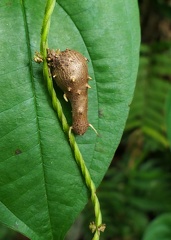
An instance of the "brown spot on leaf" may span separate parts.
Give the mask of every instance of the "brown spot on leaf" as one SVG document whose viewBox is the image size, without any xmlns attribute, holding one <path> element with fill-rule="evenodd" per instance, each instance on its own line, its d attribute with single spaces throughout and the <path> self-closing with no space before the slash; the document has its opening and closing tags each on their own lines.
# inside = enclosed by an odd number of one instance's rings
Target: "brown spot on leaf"
<svg viewBox="0 0 171 240">
<path fill-rule="evenodd" d="M 23 152 L 19 149 L 16 149 L 15 151 L 15 155 L 18 155 L 22 153 Z"/>
</svg>

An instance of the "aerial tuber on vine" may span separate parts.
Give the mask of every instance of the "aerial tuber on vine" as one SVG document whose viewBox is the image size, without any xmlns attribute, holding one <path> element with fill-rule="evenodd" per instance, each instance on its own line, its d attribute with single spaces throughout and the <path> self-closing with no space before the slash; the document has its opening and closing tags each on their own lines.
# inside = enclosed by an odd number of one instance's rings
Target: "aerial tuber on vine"
<svg viewBox="0 0 171 240">
<path fill-rule="evenodd" d="M 48 65 L 50 69 L 51 74 L 57 85 L 61 88 L 64 93 L 64 98 L 66 101 L 70 101 L 72 109 L 72 129 L 75 134 L 82 135 L 86 132 L 87 128 L 90 126 L 97 132 L 93 127 L 88 121 L 87 117 L 88 103 L 88 88 L 91 88 L 88 83 L 91 78 L 88 74 L 87 59 L 80 53 L 74 50 L 67 49 L 64 51 L 47 49 L 47 59 Z"/>
</svg>

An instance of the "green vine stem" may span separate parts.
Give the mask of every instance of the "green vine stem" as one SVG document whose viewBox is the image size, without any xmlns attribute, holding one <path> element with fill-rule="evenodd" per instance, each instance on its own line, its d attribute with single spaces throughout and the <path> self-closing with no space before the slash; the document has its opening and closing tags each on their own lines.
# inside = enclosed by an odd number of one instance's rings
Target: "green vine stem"
<svg viewBox="0 0 171 240">
<path fill-rule="evenodd" d="M 50 95 L 52 99 L 52 105 L 54 109 L 57 113 L 59 119 L 62 125 L 63 130 L 67 134 L 69 138 L 69 142 L 74 154 L 77 163 L 85 180 L 85 182 L 91 193 L 91 200 L 94 207 L 95 217 L 95 224 L 94 222 L 90 223 L 89 227 L 92 232 L 94 235 L 92 240 L 99 240 L 101 230 L 103 232 L 105 228 L 105 224 L 102 224 L 102 218 L 99 201 L 96 194 L 96 189 L 89 172 L 85 164 L 85 162 L 79 149 L 74 136 L 71 132 L 71 129 L 68 124 L 62 109 L 62 107 L 58 99 L 55 91 L 53 87 L 53 84 L 52 79 L 49 73 L 49 70 L 46 59 L 47 58 L 48 38 L 48 36 L 50 25 L 51 16 L 53 12 L 55 5 L 56 0 L 47 0 L 42 28 L 41 33 L 40 51 L 40 55 L 38 57 L 40 61 L 40 56 L 41 56 L 43 63 L 43 71 L 44 77 L 46 81 L 48 90 Z"/>
</svg>

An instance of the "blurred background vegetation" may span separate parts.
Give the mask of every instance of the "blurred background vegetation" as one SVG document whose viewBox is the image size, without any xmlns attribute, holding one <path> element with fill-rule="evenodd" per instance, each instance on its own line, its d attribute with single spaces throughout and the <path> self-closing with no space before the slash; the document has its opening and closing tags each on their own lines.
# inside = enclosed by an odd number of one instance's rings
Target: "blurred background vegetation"
<svg viewBox="0 0 171 240">
<path fill-rule="evenodd" d="M 107 224 L 107 229 L 101 236 L 101 240 L 171 240 L 171 0 L 139 0 L 140 15 L 141 21 L 142 41 L 140 55 L 140 63 L 136 87 L 133 101 L 130 107 L 130 111 L 121 142 L 109 169 L 103 181 L 98 190 L 98 195 L 101 205 L 103 217 L 103 222 Z M 66 240 L 89 240 L 92 236 L 86 224 L 94 219 L 91 203 L 89 203 L 79 217 L 66 236 Z M 26 240 L 27 238 L 0 224 L 0 240 Z"/>
</svg>

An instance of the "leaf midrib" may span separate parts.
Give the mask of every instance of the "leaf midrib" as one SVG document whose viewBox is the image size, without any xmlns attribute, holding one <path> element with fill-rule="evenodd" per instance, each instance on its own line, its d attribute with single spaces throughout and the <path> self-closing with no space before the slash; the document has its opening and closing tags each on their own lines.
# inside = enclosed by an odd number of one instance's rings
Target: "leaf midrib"
<svg viewBox="0 0 171 240">
<path fill-rule="evenodd" d="M 31 46 L 31 44 L 28 25 L 27 22 L 27 17 L 26 13 L 25 0 L 21 0 L 21 7 L 23 16 L 23 20 L 24 24 L 25 32 L 27 46 L 29 63 L 29 72 L 32 86 L 34 102 L 36 116 L 37 132 L 39 144 L 41 160 L 42 164 L 42 170 L 44 182 L 45 194 L 47 203 L 47 207 L 49 219 L 49 224 L 51 228 L 51 234 L 52 238 L 50 239 L 53 239 L 52 228 L 52 221 L 50 217 L 51 216 L 50 211 L 48 199 L 48 191 L 46 183 L 46 174 L 44 161 L 43 156 L 43 150 L 40 139 L 41 139 L 41 135 L 39 119 L 38 114 L 38 106 L 37 102 L 35 86 L 34 82 L 33 73 L 33 67 L 31 62 L 32 58 L 32 54 L 30 46 Z"/>
</svg>

